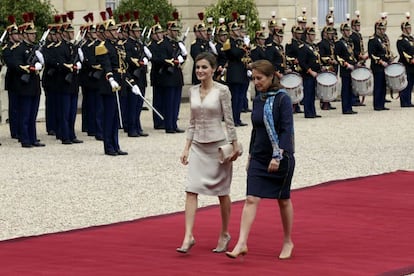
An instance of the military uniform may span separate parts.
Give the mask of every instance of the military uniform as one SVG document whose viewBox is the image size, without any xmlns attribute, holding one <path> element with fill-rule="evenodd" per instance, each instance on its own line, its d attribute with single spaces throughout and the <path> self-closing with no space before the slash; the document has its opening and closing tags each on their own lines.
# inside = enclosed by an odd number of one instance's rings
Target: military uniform
<svg viewBox="0 0 414 276">
<path fill-rule="evenodd" d="M 64 20 L 59 30 L 62 34 L 63 38 L 59 46 L 55 48 L 56 52 L 56 60 L 58 71 L 57 76 L 57 80 L 59 84 L 58 105 L 58 129 L 58 138 L 63 142 L 61 143 L 67 145 L 75 143 L 82 143 L 82 141 L 77 138 L 75 132 L 75 123 L 76 119 L 79 85 L 78 73 L 81 68 L 81 64 L 77 58 L 77 49 L 70 41 L 72 38 L 74 30 L 70 23 Z"/>
<path fill-rule="evenodd" d="M 407 31 L 402 33 L 402 35 L 398 38 L 397 43 L 397 47 L 399 55 L 399 62 L 405 65 L 406 70 L 408 83 L 407 87 L 400 92 L 400 107 L 414 107 L 411 100 L 413 85 L 414 87 L 414 39 L 412 35 Z M 407 30 L 407 28 L 411 28 L 411 25 L 408 19 L 400 25 L 403 30 Z"/>
<path fill-rule="evenodd" d="M 315 118 L 320 116 L 316 114 L 315 104 L 316 88 L 316 77 L 311 74 L 313 73 L 317 73 L 321 71 L 320 57 L 318 51 L 317 45 L 313 43 L 314 42 L 308 39 L 305 43 L 299 46 L 299 52 L 298 56 L 299 64 L 302 69 L 301 74 L 302 74 L 304 89 L 304 114 L 305 118 Z M 306 31 L 306 36 L 314 35 L 315 31 L 313 27 L 308 27 Z"/>
<path fill-rule="evenodd" d="M 342 81 L 341 92 L 341 96 L 342 114 L 356 114 L 356 112 L 351 109 L 353 104 L 352 99 L 353 98 L 352 87 L 351 72 L 354 68 L 356 66 L 357 60 L 354 55 L 353 48 L 353 43 L 349 36 L 351 31 L 351 28 L 348 23 L 342 23 L 341 26 L 342 38 L 336 42 L 334 52 L 340 66 L 340 74 Z"/>
<path fill-rule="evenodd" d="M 13 58 L 10 63 L 12 70 L 16 73 L 15 78 L 14 87 L 18 97 L 19 106 L 18 110 L 19 114 L 19 140 L 22 146 L 26 148 L 44 146 L 44 145 L 37 140 L 36 121 L 41 93 L 39 72 L 43 68 L 40 62 L 36 61 L 35 46 L 33 43 L 35 37 L 36 31 L 31 14 L 27 14 L 24 17 L 25 23 L 18 27 L 24 35 L 24 40 L 17 46 L 13 52 Z"/>
<path fill-rule="evenodd" d="M 248 50 L 245 46 L 242 38 L 233 36 L 228 39 L 223 45 L 223 49 L 226 54 L 228 60 L 227 63 L 226 81 L 231 93 L 232 97 L 232 108 L 234 121 L 236 126 L 244 126 L 248 124 L 242 122 L 240 116 L 243 106 L 243 101 L 245 97 L 246 82 L 248 85 L 249 81 L 247 74 L 247 70 L 246 66 L 248 62 Z M 234 32 L 240 29 L 236 21 L 229 23 L 229 29 Z"/>
<path fill-rule="evenodd" d="M 144 49 L 145 45 L 136 34 L 138 31 L 140 36 L 141 29 L 136 17 L 136 21 L 130 23 L 127 27 L 128 30 L 131 34 L 125 44 L 125 48 L 128 66 L 128 74 L 138 86 L 142 95 L 145 96 L 145 91 L 147 84 L 147 66 L 149 58 L 146 55 Z M 128 101 L 127 99 L 128 108 L 127 106 L 128 136 L 131 137 L 148 136 L 142 129 L 140 117 L 143 104 L 143 99 L 139 96 L 129 92 L 127 95 Z"/>
<path fill-rule="evenodd" d="M 82 120 L 88 120 L 84 125 L 88 136 L 94 136 L 96 140 L 103 140 L 103 104 L 102 97 L 100 93 L 99 81 L 102 77 L 103 73 L 101 66 L 98 62 L 95 53 L 95 49 L 101 42 L 96 37 L 96 26 L 92 23 L 84 27 L 84 31 L 88 37 L 85 42 L 81 46 L 81 51 L 83 55 L 82 68 L 80 72 L 80 81 L 82 88 L 83 97 L 82 106 Z M 89 18 L 92 14 L 88 14 Z M 92 17 L 91 22 L 94 21 Z"/>
<path fill-rule="evenodd" d="M 120 120 L 119 116 L 120 108 L 117 102 L 117 94 L 120 89 L 120 85 L 122 82 L 122 75 L 125 70 L 122 66 L 123 65 L 120 61 L 120 57 L 116 48 L 116 41 L 114 37 L 116 30 L 116 26 L 115 22 L 111 17 L 107 20 L 105 16 L 101 13 L 103 21 L 98 28 L 100 32 L 104 33 L 107 38 L 106 40 L 100 42 L 98 46 L 95 47 L 95 52 L 97 60 L 103 73 L 99 80 L 100 92 L 102 96 L 103 104 L 103 135 L 104 151 L 106 155 L 114 156 L 121 155 L 126 155 L 127 153 L 121 150 L 119 144 L 119 134 L 118 132 Z"/>
<path fill-rule="evenodd" d="M 15 73 L 10 65 L 13 59 L 14 51 L 19 45 L 20 41 L 14 40 L 15 36 L 19 33 L 14 16 L 9 16 L 9 21 L 10 25 L 6 29 L 10 39 L 2 48 L 2 58 L 4 62 L 7 66 L 7 70 L 5 76 L 5 88 L 8 92 L 8 118 L 10 133 L 13 139 L 19 139 L 19 120 L 18 118 L 19 114 L 18 110 L 19 106 L 18 100 L 19 98 L 17 92 L 15 89 L 15 82 L 20 80 L 15 79 L 16 71 Z"/>
<path fill-rule="evenodd" d="M 377 21 L 375 24 L 375 35 L 371 36 L 368 42 L 368 52 L 371 59 L 371 69 L 373 73 L 374 77 L 374 81 L 373 104 L 374 110 L 378 111 L 385 110 L 389 110 L 385 106 L 386 86 L 386 82 L 384 69 L 388 64 L 391 60 L 390 58 L 390 54 L 387 49 L 384 33 L 385 31 L 385 24 L 381 21 Z M 383 29 L 384 31 L 378 31 Z"/>
</svg>

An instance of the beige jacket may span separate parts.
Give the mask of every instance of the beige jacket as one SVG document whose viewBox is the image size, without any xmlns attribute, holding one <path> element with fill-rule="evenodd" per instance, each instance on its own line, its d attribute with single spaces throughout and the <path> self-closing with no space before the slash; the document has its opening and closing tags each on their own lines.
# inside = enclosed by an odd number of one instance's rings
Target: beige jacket
<svg viewBox="0 0 414 276">
<path fill-rule="evenodd" d="M 219 141 L 226 138 L 222 121 L 223 117 L 227 135 L 227 140 L 230 142 L 237 139 L 235 127 L 232 114 L 231 99 L 231 95 L 228 87 L 215 81 L 212 90 L 207 94 L 203 100 L 201 99 L 199 85 L 192 86 L 189 90 L 190 108 L 190 124 L 187 133 L 187 139 L 196 141 L 200 143 L 207 143 Z"/>
</svg>

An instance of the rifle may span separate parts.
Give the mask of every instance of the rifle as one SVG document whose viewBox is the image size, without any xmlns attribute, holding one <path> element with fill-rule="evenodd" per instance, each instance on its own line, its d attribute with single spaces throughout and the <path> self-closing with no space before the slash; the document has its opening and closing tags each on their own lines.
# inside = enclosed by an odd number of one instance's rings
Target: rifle
<svg viewBox="0 0 414 276">
<path fill-rule="evenodd" d="M 27 65 L 28 63 L 30 67 L 34 65 L 35 63 L 39 61 L 35 53 L 39 50 L 40 51 L 45 44 L 46 40 L 47 37 L 50 31 L 50 29 L 47 29 L 43 34 L 39 41 L 37 45 L 33 47 L 27 61 Z M 30 79 L 30 73 L 25 73 L 27 74 L 23 74 L 20 79 L 25 83 L 28 83 Z"/>
<path fill-rule="evenodd" d="M 7 29 L 5 30 L 4 31 L 1 37 L 0 38 L 0 45 L 3 45 L 5 37 L 6 37 L 7 33 Z"/>
<path fill-rule="evenodd" d="M 79 60 L 79 56 L 78 49 L 82 47 L 84 43 L 85 40 L 84 39 L 87 30 L 84 30 L 79 40 L 80 32 L 80 30 L 78 33 L 73 44 L 73 50 L 75 53 L 75 55 L 72 60 L 70 64 L 74 64 L 78 62 Z M 65 77 L 65 81 L 69 83 L 72 83 L 73 79 L 73 72 L 69 72 Z"/>
<path fill-rule="evenodd" d="M 182 41 L 177 41 L 177 46 L 174 51 L 172 57 L 173 55 L 173 61 L 177 59 L 180 54 L 181 50 L 178 44 L 181 42 L 181 43 L 185 44 L 185 41 L 188 35 L 189 31 L 189 29 L 191 28 L 187 27 L 186 31 L 183 36 L 181 40 Z M 171 63 L 171 67 L 170 65 L 167 69 L 168 72 L 173 73 L 175 67 L 173 63 Z"/>
</svg>

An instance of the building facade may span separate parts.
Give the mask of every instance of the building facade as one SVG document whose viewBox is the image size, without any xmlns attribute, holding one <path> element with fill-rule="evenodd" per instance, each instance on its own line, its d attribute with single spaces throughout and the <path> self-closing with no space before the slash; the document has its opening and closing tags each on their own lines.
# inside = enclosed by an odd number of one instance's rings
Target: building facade
<svg viewBox="0 0 414 276">
<path fill-rule="evenodd" d="M 359 9 L 361 21 L 361 32 L 364 38 L 365 47 L 369 37 L 374 33 L 374 22 L 380 19 L 380 14 L 386 11 L 388 24 L 387 33 L 390 39 L 393 52 L 397 55 L 396 46 L 396 42 L 400 33 L 400 24 L 405 18 L 405 13 L 414 11 L 414 0 L 256 0 L 256 4 L 259 12 L 259 19 L 265 23 L 271 18 L 272 11 L 276 11 L 276 18 L 284 17 L 288 19 L 286 27 L 284 42 L 290 41 L 291 37 L 290 30 L 292 25 L 295 24 L 296 17 L 302 14 L 302 8 L 306 8 L 306 16 L 310 25 L 312 21 L 312 18 L 316 18 L 316 26 L 320 31 L 325 23 L 325 18 L 329 11 L 329 7 L 334 7 L 334 11 L 335 25 L 338 26 L 345 21 L 345 14 L 350 13 L 352 19 L 354 16 L 354 11 Z M 75 27 L 83 24 L 83 15 L 93 11 L 96 22 L 100 20 L 99 12 L 110 6 L 115 9 L 121 0 L 91 0 L 87 1 L 79 0 L 52 0 L 51 3 L 58 12 L 74 11 L 75 15 L 74 22 Z M 192 26 L 199 21 L 197 14 L 202 11 L 204 11 L 204 7 L 216 3 L 214 0 L 171 0 L 172 5 L 176 7 L 181 15 L 184 27 Z M 0 97 L 0 104 L 2 123 L 7 117 L 7 94 L 3 89 L 4 85 L 1 84 Z M 190 58 L 184 67 L 185 81 L 186 85 L 191 84 L 191 75 L 192 61 Z M 187 41 L 187 47 L 195 37 L 191 32 Z M 38 117 L 43 117 L 43 99 Z M 1 82 L 4 80 L 4 68 L 2 74 Z M 182 94 L 186 97 L 186 92 Z"/>
</svg>

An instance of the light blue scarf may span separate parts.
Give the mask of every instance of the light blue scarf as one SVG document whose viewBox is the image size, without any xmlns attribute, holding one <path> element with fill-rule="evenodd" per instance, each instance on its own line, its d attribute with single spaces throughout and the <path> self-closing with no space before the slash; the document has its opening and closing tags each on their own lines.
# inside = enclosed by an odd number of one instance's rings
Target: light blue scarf
<svg viewBox="0 0 414 276">
<path fill-rule="evenodd" d="M 273 107 L 275 98 L 277 94 L 282 93 L 288 93 L 284 90 L 280 88 L 277 92 L 273 91 L 265 93 L 263 96 L 266 97 L 266 101 L 264 105 L 263 119 L 266 129 L 267 132 L 273 148 L 272 158 L 279 160 L 279 161 L 283 159 L 279 146 L 279 141 L 277 133 L 275 128 L 273 114 Z"/>
</svg>

